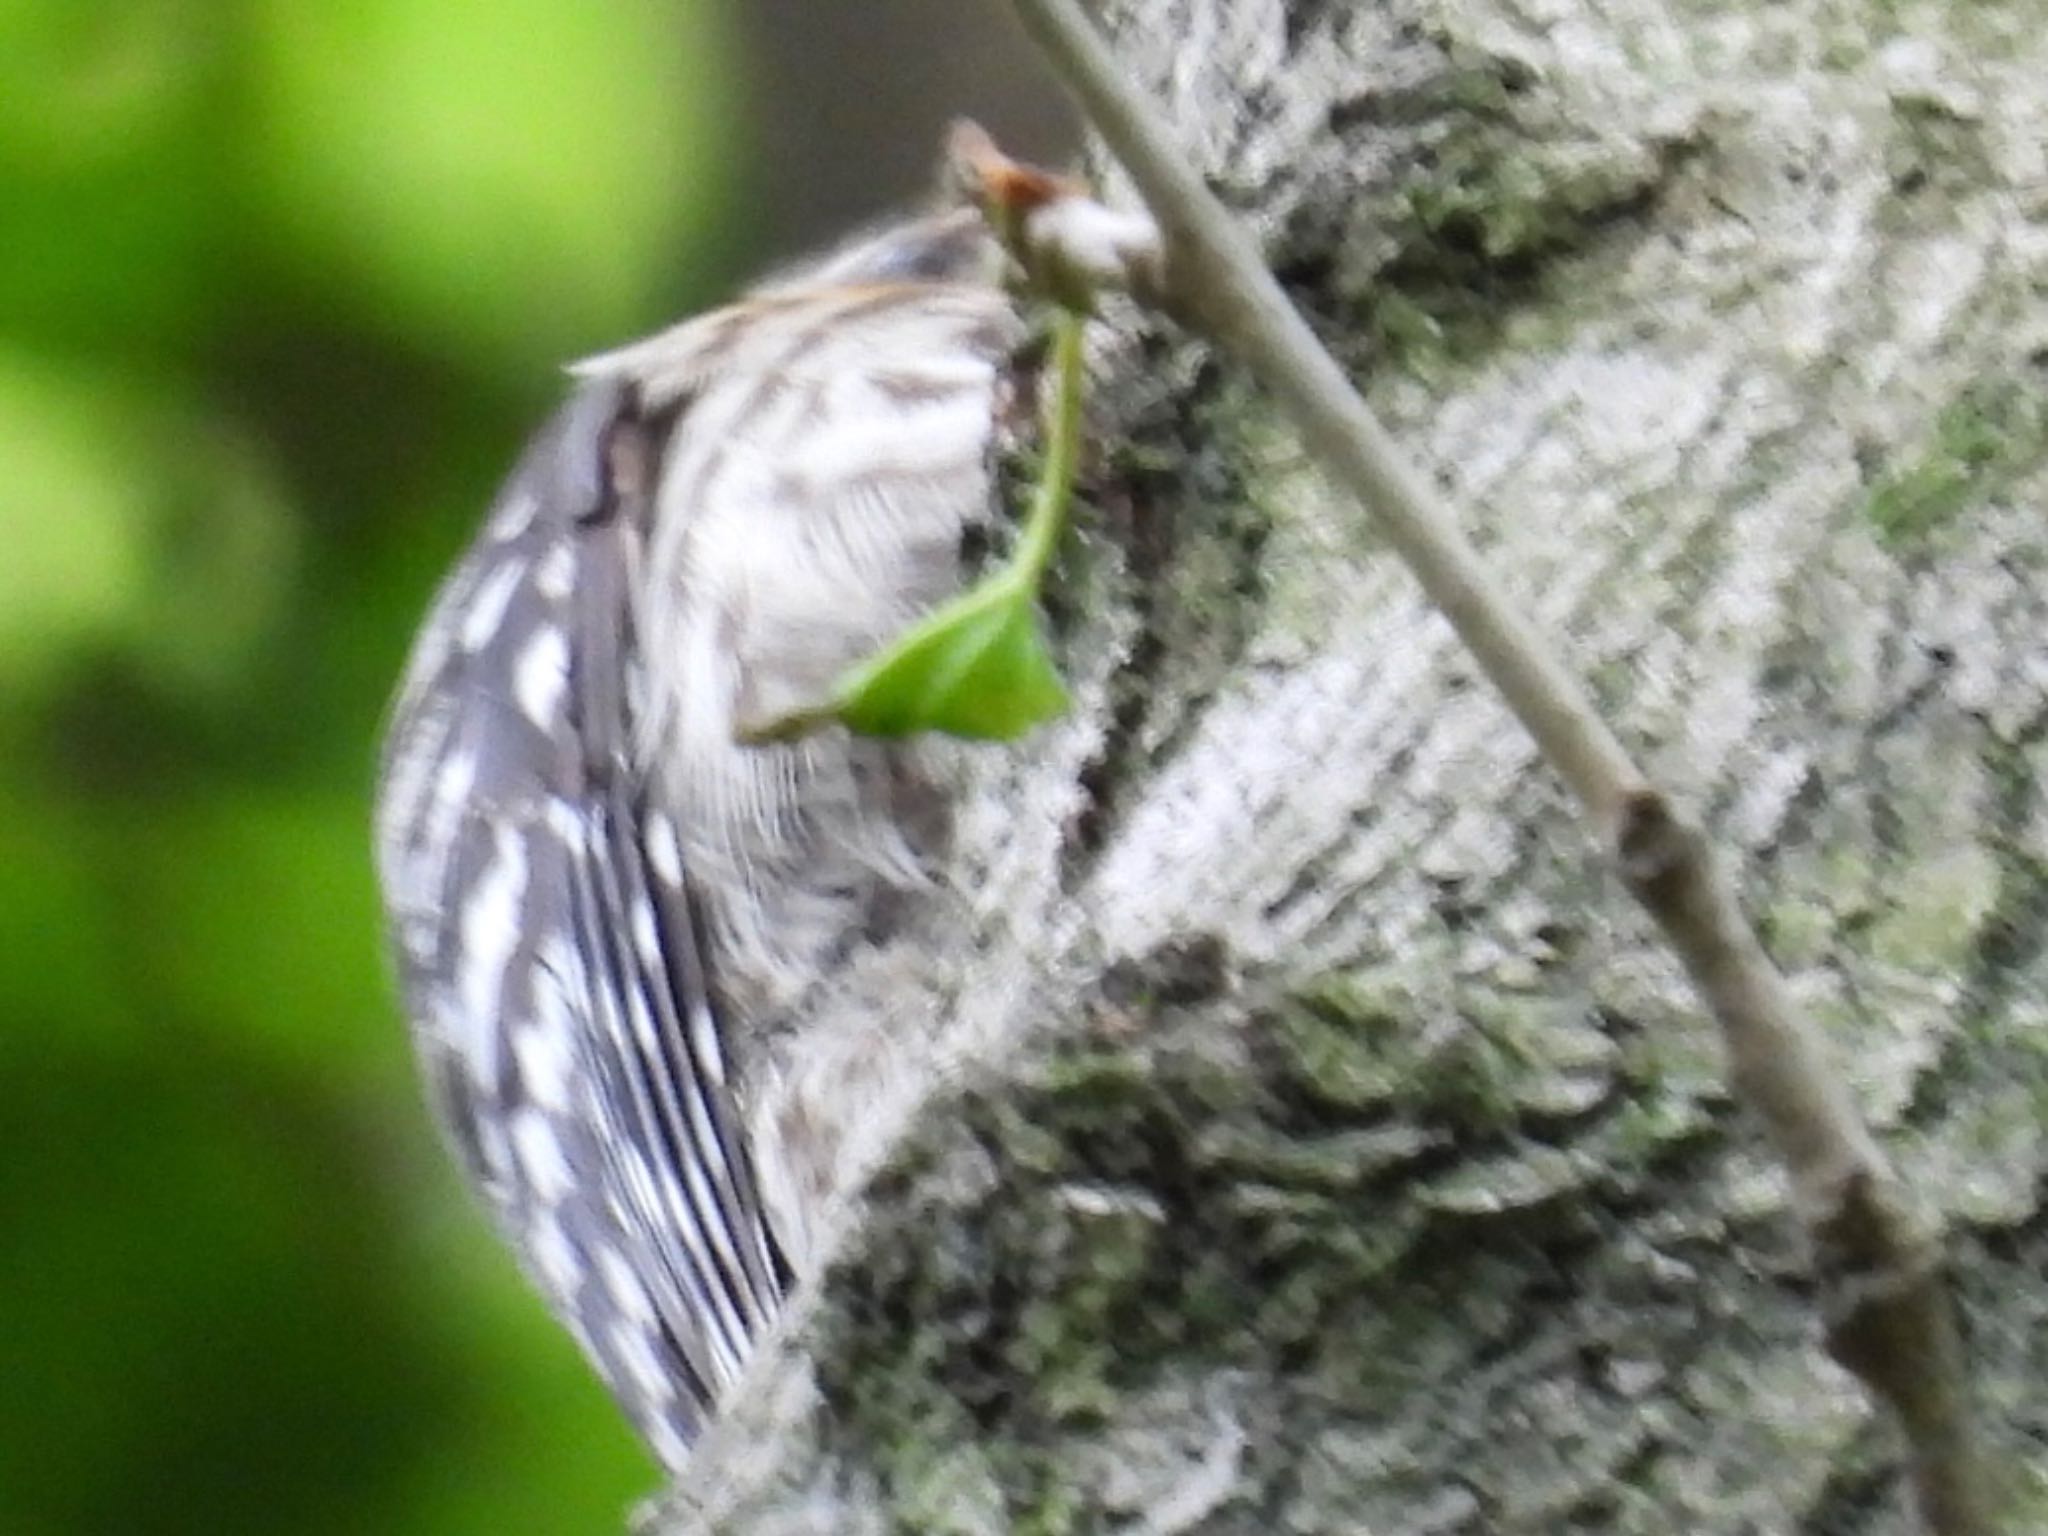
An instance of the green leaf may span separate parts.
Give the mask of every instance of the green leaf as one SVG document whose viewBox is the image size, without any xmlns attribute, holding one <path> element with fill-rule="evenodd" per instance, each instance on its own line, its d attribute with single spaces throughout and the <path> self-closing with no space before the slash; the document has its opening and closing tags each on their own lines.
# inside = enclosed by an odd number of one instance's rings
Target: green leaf
<svg viewBox="0 0 2048 1536">
<path fill-rule="evenodd" d="M 893 738 L 930 729 L 969 739 L 1012 741 L 1066 709 L 1069 698 L 1042 640 L 1036 610 L 1037 597 L 1066 521 L 1077 460 L 1082 379 L 1082 315 L 1064 311 L 1055 324 L 1055 388 L 1049 416 L 1045 462 L 1017 549 L 1003 568 L 928 615 L 881 652 L 841 677 L 829 700 L 760 722 L 742 722 L 737 737 L 752 744 L 792 740 L 835 720 L 861 735 Z"/>
<path fill-rule="evenodd" d="M 1004 572 L 935 611 L 841 683 L 832 711 L 855 732 L 875 736 L 901 736 L 925 729 L 973 739 L 1010 741 L 1065 710 L 1068 696 L 1043 644 L 1035 611 L 1035 586 Z"/>
</svg>

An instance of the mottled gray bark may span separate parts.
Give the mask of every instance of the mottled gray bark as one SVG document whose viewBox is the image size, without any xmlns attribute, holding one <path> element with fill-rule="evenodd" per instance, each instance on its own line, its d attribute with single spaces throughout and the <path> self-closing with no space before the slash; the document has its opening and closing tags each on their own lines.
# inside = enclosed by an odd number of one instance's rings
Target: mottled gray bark
<svg viewBox="0 0 2048 1536">
<path fill-rule="evenodd" d="M 1713 1028 L 1519 733 L 1396 566 L 1311 472 L 1255 392 L 1197 346 L 1121 315 L 1103 340 L 1092 532 L 1058 598 L 1077 712 L 1020 749 L 972 757 L 981 785 L 957 821 L 956 890 L 847 969 L 806 1027 L 828 1069 L 866 1074 L 877 1172 L 849 1204 L 825 1274 L 655 1520 L 662 1531 L 1905 1532 L 1892 1431 L 1822 1348 L 1782 1177 L 1723 1088 Z M 1904 1172 L 1948 1217 L 1982 1419 L 2014 1531 L 2048 1529 L 2048 794 L 2048 97 L 2048 11 L 2039 6 L 1507 4 L 1499 0 L 1120 0 L 1106 17 L 1207 174 L 1255 223 L 1279 272 L 1662 780 L 1696 805 L 1739 869 L 1749 907 Z"/>
</svg>

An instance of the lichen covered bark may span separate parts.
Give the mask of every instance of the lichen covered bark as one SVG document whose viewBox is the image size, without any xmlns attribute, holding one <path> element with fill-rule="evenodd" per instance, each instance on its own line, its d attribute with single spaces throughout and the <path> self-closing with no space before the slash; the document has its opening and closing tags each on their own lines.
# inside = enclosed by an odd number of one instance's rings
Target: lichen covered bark
<svg viewBox="0 0 2048 1536">
<path fill-rule="evenodd" d="M 847 1208 L 834 1261 L 655 1521 L 663 1531 L 1905 1533 L 1892 1432 L 1822 1348 L 1784 1181 L 1723 1085 L 1713 1030 L 1524 739 L 1360 518 L 1323 488 L 1253 390 L 1194 344 L 1122 315 L 1099 357 L 1093 528 L 1056 596 L 1079 709 L 1020 752 L 991 754 L 959 826 L 958 899 L 854 966 L 813 1026 L 822 1037 L 883 1017 L 902 1059 L 878 1167 Z M 1492 0 L 1118 0 L 1105 17 L 1206 173 L 1259 230 L 1278 271 L 1661 779 L 1697 806 L 1741 873 L 1748 907 L 1905 1174 L 1948 1219 L 1982 1419 L 2013 1530 L 2048 1529 L 2048 406 L 2048 13 L 2036 5 L 1511 5 Z"/>
</svg>

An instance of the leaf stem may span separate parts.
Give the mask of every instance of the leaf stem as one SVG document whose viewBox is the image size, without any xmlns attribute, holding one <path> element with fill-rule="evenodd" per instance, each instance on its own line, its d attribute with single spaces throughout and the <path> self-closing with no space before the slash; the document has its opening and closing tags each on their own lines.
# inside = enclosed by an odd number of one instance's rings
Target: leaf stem
<svg viewBox="0 0 2048 1536">
<path fill-rule="evenodd" d="M 1083 336 L 1086 316 L 1063 305 L 1056 310 L 1053 329 L 1053 392 L 1047 408 L 1044 460 L 1025 523 L 1009 574 L 1035 592 L 1041 584 L 1065 527 L 1078 466 L 1083 386 Z"/>
</svg>

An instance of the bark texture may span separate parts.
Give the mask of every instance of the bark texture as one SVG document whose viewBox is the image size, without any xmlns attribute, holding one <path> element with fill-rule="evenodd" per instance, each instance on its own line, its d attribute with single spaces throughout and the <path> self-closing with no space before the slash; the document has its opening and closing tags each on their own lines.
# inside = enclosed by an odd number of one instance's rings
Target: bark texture
<svg viewBox="0 0 2048 1536">
<path fill-rule="evenodd" d="M 1357 516 L 1325 491 L 1251 389 L 1197 345 L 1125 314 L 1102 337 L 1091 528 L 1056 595 L 1076 713 L 1016 751 L 972 754 L 951 892 L 845 968 L 807 1027 L 873 1096 L 871 1172 L 849 1196 L 830 1264 L 649 1528 L 775 1536 L 819 1532 L 1906 1533 L 1892 1431 L 1821 1347 L 1784 1182 L 1722 1083 L 1714 1031 L 1521 734 Z M 2039 5 L 1609 0 L 1115 0 L 1104 18 L 1210 178 L 1255 225 L 1287 283 L 1660 778 L 1700 810 L 1739 872 L 1749 907 L 1907 1177 L 1947 1216 L 1982 1420 L 2012 1530 L 2048 1530 L 2048 109 L 2048 10 Z"/>
</svg>

